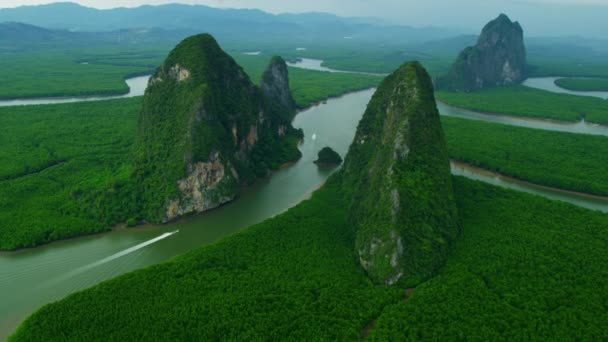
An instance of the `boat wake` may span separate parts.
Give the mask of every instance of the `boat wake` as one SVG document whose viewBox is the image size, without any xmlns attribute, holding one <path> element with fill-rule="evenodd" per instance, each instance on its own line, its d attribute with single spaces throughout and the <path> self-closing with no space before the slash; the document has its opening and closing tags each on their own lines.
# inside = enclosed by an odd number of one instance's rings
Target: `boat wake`
<svg viewBox="0 0 608 342">
<path fill-rule="evenodd" d="M 51 285 L 66 279 L 67 278 L 73 277 L 94 268 L 110 262 L 153 244 L 169 237 L 179 232 L 179 230 L 174 231 L 165 233 L 157 237 L 144 242 L 124 250 L 92 263 L 73 270 L 69 272 L 49 283 L 46 285 Z"/>
</svg>

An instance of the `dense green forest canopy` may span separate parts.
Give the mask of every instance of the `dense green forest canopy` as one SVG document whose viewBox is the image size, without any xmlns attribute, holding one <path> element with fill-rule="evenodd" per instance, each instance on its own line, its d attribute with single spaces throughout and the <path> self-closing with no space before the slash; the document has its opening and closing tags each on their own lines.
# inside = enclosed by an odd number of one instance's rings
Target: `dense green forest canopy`
<svg viewBox="0 0 608 342">
<path fill-rule="evenodd" d="M 505 114 L 507 115 L 575 122 L 584 119 L 588 122 L 608 124 L 608 101 L 599 98 L 555 93 L 523 86 L 514 86 L 512 87 L 486 89 L 481 91 L 469 93 L 459 93 L 443 91 L 439 91 L 435 94 L 439 100 L 454 106 L 487 113 Z"/>
<path fill-rule="evenodd" d="M 116 194 L 123 189 L 133 168 L 130 154 L 137 123 L 137 116 L 141 107 L 141 98 L 132 98 L 67 104 L 12 107 L 0 107 L 0 125 L 8 133 L 0 135 L 0 141 L 3 147 L 0 154 L 0 220 L 6 224 L 0 229 L 0 249 L 11 249 L 34 246 L 59 239 L 108 230 L 114 224 L 133 218 L 126 209 L 131 208 L 133 199 L 129 197 L 117 198 Z M 330 73 L 290 68 L 290 81 L 296 101 L 300 107 L 305 108 L 330 97 L 341 95 L 346 92 L 375 86 L 380 79 L 378 76 Z M 254 80 L 259 80 L 263 70 L 268 61 L 264 56 L 252 56 L 240 55 L 237 60 Z M 109 198 L 115 199 L 109 205 L 103 200 Z"/>
<path fill-rule="evenodd" d="M 450 158 L 469 163 L 482 168 L 538 184 L 569 190 L 605 196 L 608 196 L 608 178 L 606 172 L 606 157 L 608 153 L 608 137 L 539 130 L 449 117 L 444 116 L 441 121 L 447 137 Z"/>
<path fill-rule="evenodd" d="M 449 339 L 458 336 L 485 339 L 516 339 L 538 336 L 548 339 L 604 339 L 606 335 L 604 303 L 607 295 L 604 245 L 607 235 L 608 215 L 456 177 L 454 181 L 458 210 L 463 221 L 464 235 L 439 275 L 419 285 L 406 298 L 404 289 L 372 285 L 353 255 L 354 233 L 334 178 L 308 200 L 288 212 L 210 246 L 201 248 L 165 263 L 119 277 L 44 307 L 26 321 L 12 337 L 10 341 L 33 340 L 149 339 L 212 339 L 220 337 L 235 339 L 275 338 L 357 340 L 370 322 L 375 322 L 368 336 L 372 339 L 423 340 Z"/>
<path fill-rule="evenodd" d="M 555 81 L 556 85 L 565 89 L 576 91 L 601 91 L 608 92 L 608 79 L 602 78 L 560 78 Z"/>
</svg>

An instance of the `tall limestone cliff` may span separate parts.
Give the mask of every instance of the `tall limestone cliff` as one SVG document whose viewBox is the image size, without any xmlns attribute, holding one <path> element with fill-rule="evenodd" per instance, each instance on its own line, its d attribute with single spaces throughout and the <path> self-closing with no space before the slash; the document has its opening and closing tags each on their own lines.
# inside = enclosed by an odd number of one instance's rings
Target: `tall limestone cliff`
<svg viewBox="0 0 608 342">
<path fill-rule="evenodd" d="M 280 119 L 283 116 L 284 121 L 289 122 L 292 120 L 296 109 L 296 103 L 290 91 L 287 64 L 280 56 L 276 56 L 271 59 L 269 66 L 263 74 L 260 86 L 263 93 L 267 101 L 267 106 L 268 110 L 277 114 Z"/>
<path fill-rule="evenodd" d="M 360 123 L 343 168 L 342 181 L 350 199 L 353 224 L 356 230 L 356 249 L 361 264 L 374 282 L 392 285 L 400 281 L 406 284 L 415 283 L 433 274 L 444 262 L 450 245 L 459 232 L 459 227 L 451 180 L 450 167 L 445 140 L 435 102 L 432 81 L 422 66 L 415 61 L 405 64 L 383 81 L 370 102 Z"/>
<path fill-rule="evenodd" d="M 490 87 L 511 85 L 520 83 L 525 79 L 526 67 L 526 52 L 522 29 L 518 22 L 512 22 L 504 13 L 497 18 L 490 22 L 484 27 L 476 45 L 465 49 L 460 54 L 446 77 L 438 80 L 438 87 L 455 91 L 468 92 Z"/>
<path fill-rule="evenodd" d="M 151 78 L 144 97 L 135 146 L 135 164 L 134 177 L 139 188 L 139 199 L 143 218 L 155 222 L 165 222 L 187 214 L 200 212 L 217 207 L 235 198 L 242 183 L 249 183 L 257 177 L 266 175 L 270 170 L 285 162 L 298 159 L 301 155 L 297 148 L 297 132 L 289 122 L 295 111 L 286 101 L 284 106 L 275 106 L 274 103 L 284 98 L 291 98 L 286 65 L 280 58 L 273 58 L 263 84 L 263 90 L 254 85 L 246 74 L 229 55 L 224 52 L 210 35 L 202 34 L 190 37 L 178 44 Z"/>
</svg>

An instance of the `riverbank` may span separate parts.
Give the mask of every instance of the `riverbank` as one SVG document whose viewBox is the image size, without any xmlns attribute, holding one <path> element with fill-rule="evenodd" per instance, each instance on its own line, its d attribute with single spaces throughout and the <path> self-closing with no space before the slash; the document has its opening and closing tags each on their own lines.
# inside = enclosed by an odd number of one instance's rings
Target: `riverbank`
<svg viewBox="0 0 608 342">
<path fill-rule="evenodd" d="M 150 74 L 146 74 L 144 75 L 131 77 L 124 80 L 128 87 L 123 91 L 114 91 L 97 94 L 90 93 L 83 96 L 69 96 L 65 97 L 43 96 L 23 97 L 8 99 L 0 99 L 0 107 L 21 106 L 56 104 L 82 102 L 103 101 L 124 98 L 135 97 L 143 95 L 147 86 Z"/>
<path fill-rule="evenodd" d="M 44 304 L 64 297 L 69 294 L 89 287 L 109 278 L 144 267 L 156 264 L 200 246 L 210 244 L 272 217 L 305 200 L 334 170 L 320 170 L 313 162 L 322 146 L 332 146 L 340 155 L 345 155 L 353 138 L 356 127 L 374 90 L 368 90 L 339 98 L 301 112 L 294 118 L 293 127 L 304 129 L 305 137 L 299 148 L 303 155 L 301 159 L 289 167 L 275 171 L 272 175 L 243 190 L 236 201 L 215 210 L 192 216 L 182 221 L 160 226 L 147 225 L 131 229 L 120 229 L 101 234 L 70 239 L 18 252 L 3 253 L 0 259 L 0 273 L 11 275 L 0 281 L 0 293 L 14 293 L 0 307 L 0 327 L 10 320 L 0 332 L 0 339 L 8 335 L 22 319 Z M 170 237 L 107 263 L 87 269 L 82 273 L 70 275 L 73 270 L 82 268 L 162 235 L 176 230 L 180 231 Z M 336 129 L 336 123 L 340 123 L 340 129 Z M 311 138 L 316 133 L 316 140 Z"/>
<path fill-rule="evenodd" d="M 504 188 L 528 193 L 540 196 L 552 200 L 569 203 L 579 207 L 582 207 L 590 210 L 608 213 L 608 196 L 601 196 L 551 187 L 534 183 L 528 181 L 481 168 L 466 162 L 455 160 L 451 160 L 452 174 L 456 176 L 462 176 L 474 180 L 480 181 Z"/>
</svg>

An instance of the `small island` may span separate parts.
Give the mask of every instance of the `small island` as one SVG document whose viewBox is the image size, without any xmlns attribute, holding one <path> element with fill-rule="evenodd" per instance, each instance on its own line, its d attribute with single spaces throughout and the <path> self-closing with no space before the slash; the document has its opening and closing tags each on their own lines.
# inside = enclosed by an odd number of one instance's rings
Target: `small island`
<svg viewBox="0 0 608 342">
<path fill-rule="evenodd" d="M 325 147 L 319 151 L 318 155 L 318 159 L 314 161 L 315 164 L 320 165 L 339 165 L 342 163 L 342 159 L 340 155 L 331 148 L 329 147 Z"/>
</svg>

